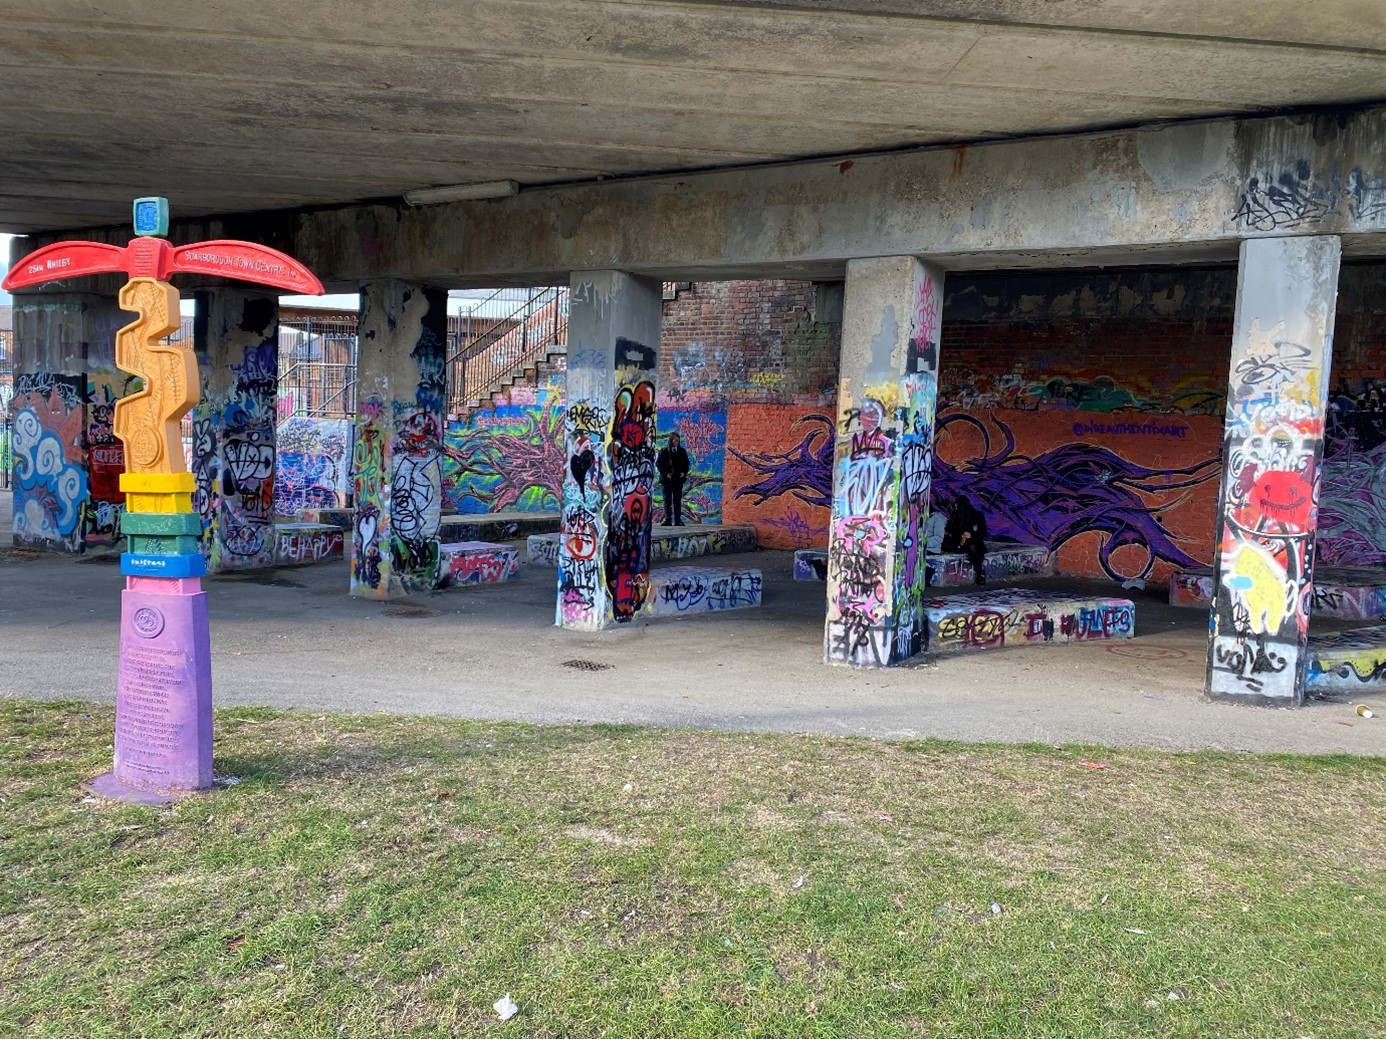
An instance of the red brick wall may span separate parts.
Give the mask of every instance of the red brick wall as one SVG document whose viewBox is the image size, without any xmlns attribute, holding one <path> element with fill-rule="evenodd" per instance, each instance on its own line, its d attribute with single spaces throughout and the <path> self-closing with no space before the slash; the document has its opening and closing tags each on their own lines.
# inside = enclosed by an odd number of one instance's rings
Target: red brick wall
<svg viewBox="0 0 1386 1039">
<path fill-rule="evenodd" d="M 1333 388 L 1345 381 L 1355 392 L 1367 378 L 1386 382 L 1386 264 L 1349 264 L 1341 270 L 1333 349 Z"/>
<path fill-rule="evenodd" d="M 779 280 L 754 281 L 693 283 L 664 304 L 659 383 L 661 397 L 677 402 L 687 400 L 760 400 L 780 402 L 830 402 L 835 399 L 841 326 L 814 321 L 815 288 L 811 283 Z"/>
</svg>

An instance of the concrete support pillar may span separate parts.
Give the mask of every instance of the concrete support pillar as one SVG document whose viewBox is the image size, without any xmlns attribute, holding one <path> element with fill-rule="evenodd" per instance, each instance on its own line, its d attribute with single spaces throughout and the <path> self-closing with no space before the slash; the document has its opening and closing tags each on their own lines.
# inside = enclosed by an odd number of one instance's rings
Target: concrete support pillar
<svg viewBox="0 0 1386 1039">
<path fill-rule="evenodd" d="M 393 280 L 370 284 L 362 290 L 358 335 L 357 401 L 358 409 L 352 471 L 356 506 L 352 548 L 351 595 L 392 599 L 435 589 L 440 579 L 441 463 L 447 332 L 446 291 Z"/>
<path fill-rule="evenodd" d="M 194 343 L 201 377 L 202 400 L 192 412 L 191 470 L 197 480 L 193 504 L 203 523 L 202 548 L 209 573 L 275 565 L 274 511 L 275 441 L 278 374 L 278 297 L 261 289 L 219 288 L 195 293 Z"/>
<path fill-rule="evenodd" d="M 566 628 L 591 631 L 634 619 L 647 604 L 656 455 L 656 385 L 662 306 L 660 282 L 612 271 L 573 274 L 569 307 L 567 384 L 565 430 L 568 462 L 564 473 L 558 597 L 556 624 Z"/>
<path fill-rule="evenodd" d="M 825 654 L 827 662 L 869 667 L 896 664 L 921 651 L 924 636 L 925 558 L 924 529 L 929 507 L 943 273 L 909 256 L 848 261 L 844 304 L 838 430 L 833 478 L 834 494 L 829 536 Z"/>
<path fill-rule="evenodd" d="M 14 543 L 77 554 L 92 546 L 113 544 L 119 536 L 118 523 L 124 497 L 118 483 L 124 452 L 111 427 L 113 402 L 123 394 L 127 381 L 114 364 L 114 333 L 129 320 L 114 299 L 87 293 L 17 295 L 14 300 L 15 384 L 11 402 L 14 493 Z"/>
<path fill-rule="evenodd" d="M 1313 554 L 1340 253 L 1337 236 L 1250 239 L 1242 243 L 1224 441 L 1224 460 L 1216 570 L 1218 578 L 1210 630 L 1208 693 L 1216 698 L 1284 706 L 1302 704 L 1307 662 L 1305 651 L 1312 595 Z"/>
</svg>

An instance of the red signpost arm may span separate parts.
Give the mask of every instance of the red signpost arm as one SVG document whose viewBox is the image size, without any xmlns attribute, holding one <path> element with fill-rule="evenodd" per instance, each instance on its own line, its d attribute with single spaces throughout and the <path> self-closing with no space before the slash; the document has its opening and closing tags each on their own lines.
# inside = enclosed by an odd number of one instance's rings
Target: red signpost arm
<svg viewBox="0 0 1386 1039">
<path fill-rule="evenodd" d="M 230 240 L 214 240 L 173 248 L 170 273 L 204 274 L 259 283 L 301 294 L 322 294 L 323 285 L 303 264 L 279 251 L 252 243 Z"/>
<path fill-rule="evenodd" d="M 0 284 L 7 292 L 51 281 L 89 275 L 127 271 L 129 262 L 126 248 L 92 242 L 60 242 L 41 248 L 27 255 L 13 266 Z"/>
</svg>

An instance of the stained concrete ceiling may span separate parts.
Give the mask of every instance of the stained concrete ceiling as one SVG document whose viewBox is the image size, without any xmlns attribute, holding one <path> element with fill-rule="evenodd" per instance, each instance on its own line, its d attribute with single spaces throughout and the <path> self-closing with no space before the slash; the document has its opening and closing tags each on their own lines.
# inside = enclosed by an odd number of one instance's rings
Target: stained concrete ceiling
<svg viewBox="0 0 1386 1039">
<path fill-rule="evenodd" d="M 667 0 L 323 0 L 47 0 L 39 4 L 2 0 L 4 44 L 0 65 L 0 230 L 19 232 L 124 224 L 135 195 L 166 194 L 177 218 L 389 198 L 426 186 L 512 179 L 527 185 L 766 162 L 1192 117 L 1386 99 L 1386 18 L 1379 0 L 922 0 L 730 0 L 697 4 Z"/>
</svg>

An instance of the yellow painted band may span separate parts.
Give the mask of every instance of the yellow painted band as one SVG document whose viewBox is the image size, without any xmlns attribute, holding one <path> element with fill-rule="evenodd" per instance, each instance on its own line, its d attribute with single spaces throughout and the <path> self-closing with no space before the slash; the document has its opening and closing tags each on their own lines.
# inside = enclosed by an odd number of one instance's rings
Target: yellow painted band
<svg viewBox="0 0 1386 1039">
<path fill-rule="evenodd" d="M 195 476 L 190 472 L 168 473 L 137 473 L 127 472 L 120 475 L 120 489 L 127 493 L 192 493 L 196 488 Z"/>
<path fill-rule="evenodd" d="M 126 492 L 126 511 L 141 513 L 166 514 L 175 513 L 189 513 L 193 511 L 191 493 L 152 493 Z"/>
</svg>

